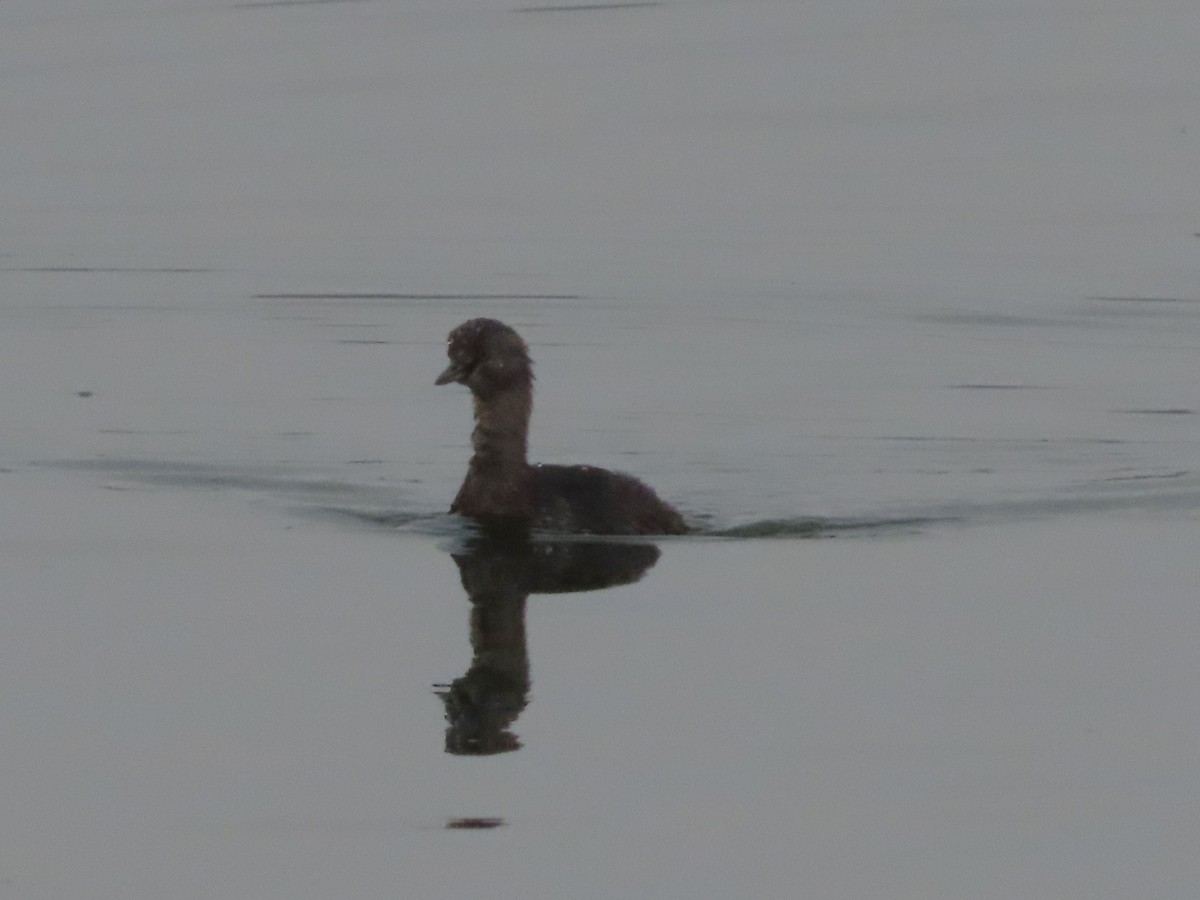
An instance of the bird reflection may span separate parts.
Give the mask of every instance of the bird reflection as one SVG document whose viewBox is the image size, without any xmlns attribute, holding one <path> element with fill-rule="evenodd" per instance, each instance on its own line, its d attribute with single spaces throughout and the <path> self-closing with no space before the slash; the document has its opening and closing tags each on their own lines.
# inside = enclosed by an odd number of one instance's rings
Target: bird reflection
<svg viewBox="0 0 1200 900">
<path fill-rule="evenodd" d="M 602 542 L 543 542 L 520 538 L 478 535 L 451 552 L 471 604 L 470 639 L 474 657 L 467 672 L 447 685 L 434 685 L 444 704 L 447 727 L 445 737 L 445 752 L 457 755 L 489 755 L 519 750 L 521 743 L 511 727 L 527 704 L 531 680 L 525 630 L 525 599 L 532 593 L 561 593 L 590 591 L 635 582 L 658 560 L 659 550 L 651 544 Z"/>
</svg>

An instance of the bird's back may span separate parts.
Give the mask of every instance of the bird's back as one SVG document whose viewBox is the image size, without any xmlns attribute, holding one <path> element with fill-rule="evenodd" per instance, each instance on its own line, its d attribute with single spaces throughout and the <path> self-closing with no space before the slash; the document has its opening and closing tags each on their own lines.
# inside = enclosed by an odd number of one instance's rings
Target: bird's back
<svg viewBox="0 0 1200 900">
<path fill-rule="evenodd" d="M 534 479 L 534 527 L 548 530 L 602 534 L 681 534 L 687 531 L 686 523 L 676 510 L 658 497 L 649 486 L 627 474 L 584 465 L 537 465 L 532 468 Z"/>
</svg>

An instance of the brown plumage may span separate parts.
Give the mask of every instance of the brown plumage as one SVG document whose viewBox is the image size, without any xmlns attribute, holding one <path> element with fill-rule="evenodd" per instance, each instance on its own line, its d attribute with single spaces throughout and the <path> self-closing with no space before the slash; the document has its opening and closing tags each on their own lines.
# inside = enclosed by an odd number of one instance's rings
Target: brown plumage
<svg viewBox="0 0 1200 900">
<path fill-rule="evenodd" d="M 527 460 L 527 434 L 532 407 L 533 379 L 532 363 L 525 343 L 512 328 L 494 319 L 478 318 L 463 323 L 449 334 L 447 352 L 451 364 L 436 380 L 436 384 L 463 383 L 473 392 L 475 425 L 472 435 L 473 453 L 465 479 L 451 507 L 451 511 L 486 524 L 597 534 L 681 534 L 688 530 L 683 518 L 648 486 L 629 475 L 588 466 L 530 465 Z"/>
</svg>

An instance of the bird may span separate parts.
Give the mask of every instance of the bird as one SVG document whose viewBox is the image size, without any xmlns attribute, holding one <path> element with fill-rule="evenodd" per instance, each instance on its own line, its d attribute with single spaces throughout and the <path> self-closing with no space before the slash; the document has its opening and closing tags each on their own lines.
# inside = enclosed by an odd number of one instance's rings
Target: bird
<svg viewBox="0 0 1200 900">
<path fill-rule="evenodd" d="M 527 457 L 528 430 L 533 401 L 533 365 L 527 344 L 513 328 L 493 318 L 474 318 L 451 330 L 447 340 L 448 367 L 436 378 L 435 385 L 458 383 L 470 389 L 473 399 L 475 425 L 471 437 L 473 451 L 465 478 L 449 510 L 493 530 L 528 530 L 605 535 L 677 535 L 690 530 L 681 514 L 641 481 L 627 474 L 587 465 L 529 464 Z"/>
</svg>

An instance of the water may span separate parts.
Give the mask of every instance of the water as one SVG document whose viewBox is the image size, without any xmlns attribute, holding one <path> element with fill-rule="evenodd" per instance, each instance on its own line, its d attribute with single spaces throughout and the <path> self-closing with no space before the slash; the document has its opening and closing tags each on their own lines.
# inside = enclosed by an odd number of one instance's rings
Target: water
<svg viewBox="0 0 1200 900">
<path fill-rule="evenodd" d="M 704 531 L 750 526 L 769 520 L 984 519 L 1197 504 L 1197 406 L 1192 392 L 1195 348 L 1200 342 L 1200 303 L 1163 299 L 1082 298 L 1058 304 L 1046 300 L 1040 317 L 894 309 L 802 296 L 740 300 L 732 313 L 698 301 L 679 319 L 655 325 L 657 308 L 685 308 L 687 297 L 662 298 L 651 308 L 607 298 L 254 298 L 164 306 L 156 299 L 172 279 L 191 279 L 193 290 L 220 276 L 59 273 L 60 306 L 11 310 L 7 353 L 11 409 L 34 396 L 53 396 L 35 415 L 13 408 L 14 441 L 34 461 L 84 465 L 135 478 L 237 487 L 290 501 L 408 517 L 442 512 L 458 486 L 469 454 L 470 402 L 465 390 L 431 384 L 442 365 L 446 330 L 475 311 L 500 317 L 520 328 L 532 345 L 539 377 L 530 446 L 534 460 L 589 463 L 633 471 L 680 505 Z M 92 306 L 88 291 L 120 292 L 124 305 Z M 42 360 L 42 335 L 51 335 L 66 358 Z"/>
<path fill-rule="evenodd" d="M 905 11 L 842 3 L 591 4 L 576 10 L 481 1 L 33 4 L 0 8 L 3 214 L 0 218 L 0 481 L 8 492 L 0 539 L 6 574 L 0 893 L 17 897 L 461 897 L 485 892 L 543 897 L 1194 897 L 1196 883 L 1196 535 L 1200 517 L 1196 137 L 1191 85 L 1200 18 L 1190 5 L 950 2 Z M 654 542 L 482 544 L 445 511 L 467 464 L 471 404 L 463 388 L 434 386 L 450 327 L 479 314 L 512 323 L 530 343 L 538 379 L 530 455 L 541 462 L 585 462 L 633 472 L 686 512 L 700 534 Z"/>
</svg>

